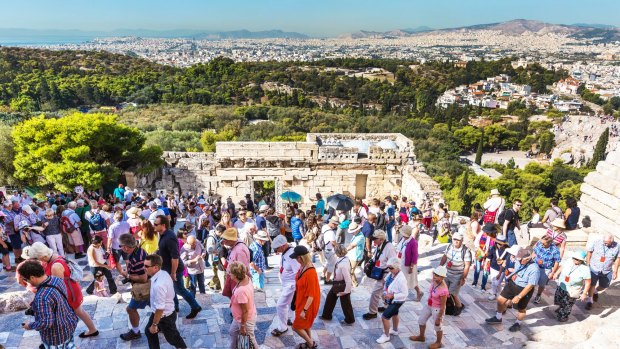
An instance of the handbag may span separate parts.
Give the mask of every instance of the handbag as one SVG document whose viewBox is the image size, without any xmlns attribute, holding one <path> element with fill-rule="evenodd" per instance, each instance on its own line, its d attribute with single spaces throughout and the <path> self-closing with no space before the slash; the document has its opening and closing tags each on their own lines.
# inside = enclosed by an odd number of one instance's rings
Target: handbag
<svg viewBox="0 0 620 349">
<path fill-rule="evenodd" d="M 346 287 L 346 283 L 344 280 L 340 280 L 338 281 L 333 281 L 331 292 L 332 292 L 337 295 L 338 293 L 343 292 L 345 291 Z"/>
<path fill-rule="evenodd" d="M 237 340 L 237 342 L 236 349 L 254 349 L 254 346 L 251 340 L 249 335 L 245 335 L 239 334 Z"/>
<path fill-rule="evenodd" d="M 381 247 L 376 250 L 375 254 L 372 259 L 368 261 L 364 267 L 364 271 L 369 278 L 376 280 L 382 280 L 385 270 L 376 266 L 376 261 L 379 260 L 384 248 L 388 242 L 385 240 Z"/>
<path fill-rule="evenodd" d="M 132 298 L 136 301 L 141 302 L 150 300 L 150 295 L 151 281 L 149 280 L 145 283 L 132 283 L 131 294 Z"/>
</svg>

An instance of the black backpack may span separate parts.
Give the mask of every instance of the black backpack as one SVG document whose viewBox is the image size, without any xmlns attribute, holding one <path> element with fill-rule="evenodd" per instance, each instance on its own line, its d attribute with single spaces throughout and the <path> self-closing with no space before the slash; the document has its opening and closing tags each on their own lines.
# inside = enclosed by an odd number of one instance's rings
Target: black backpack
<svg viewBox="0 0 620 349">
<path fill-rule="evenodd" d="M 505 209 L 501 212 L 497 218 L 498 224 L 501 226 L 503 226 L 505 222 L 506 218 L 506 213 L 508 210 L 512 210 L 512 208 L 508 208 L 510 209 Z"/>
</svg>

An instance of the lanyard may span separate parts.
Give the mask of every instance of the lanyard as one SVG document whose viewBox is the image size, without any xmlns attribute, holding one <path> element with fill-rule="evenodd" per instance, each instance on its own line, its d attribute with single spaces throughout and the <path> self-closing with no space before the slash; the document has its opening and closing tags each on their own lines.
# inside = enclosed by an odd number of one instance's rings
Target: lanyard
<svg viewBox="0 0 620 349">
<path fill-rule="evenodd" d="M 437 285 L 436 285 L 433 287 L 432 285 L 431 290 L 431 294 L 436 293 L 436 291 L 441 284 Z"/>
<path fill-rule="evenodd" d="M 403 237 L 403 243 L 401 245 L 400 251 L 402 254 L 405 250 L 407 246 L 408 242 L 404 241 L 405 240 Z"/>
<path fill-rule="evenodd" d="M 501 259 L 503 260 L 504 257 L 507 252 L 505 249 L 501 256 L 499 254 L 499 249 L 496 248 L 495 253 L 496 251 L 496 256 L 498 260 Z"/>
<path fill-rule="evenodd" d="M 572 273 L 573 272 L 579 267 L 577 266 L 576 266 L 572 268 L 570 272 L 569 272 L 567 276 L 570 276 Z"/>
</svg>

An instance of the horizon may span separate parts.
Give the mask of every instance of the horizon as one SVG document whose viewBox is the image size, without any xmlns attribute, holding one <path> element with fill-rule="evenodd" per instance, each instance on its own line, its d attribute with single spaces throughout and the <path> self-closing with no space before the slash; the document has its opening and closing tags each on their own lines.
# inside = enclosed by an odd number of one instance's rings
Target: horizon
<svg viewBox="0 0 620 349">
<path fill-rule="evenodd" d="M 246 30 L 253 32 L 276 30 L 301 33 L 313 37 L 333 37 L 362 30 L 381 32 L 422 27 L 444 29 L 503 22 L 518 19 L 534 20 L 554 24 L 601 24 L 620 27 L 620 17 L 614 14 L 620 12 L 620 1 L 602 0 L 594 5 L 575 0 L 551 0 L 542 2 L 530 0 L 512 1 L 489 3 L 485 0 L 473 0 L 466 2 L 455 0 L 444 0 L 440 4 L 427 2 L 417 3 L 405 0 L 392 0 L 377 4 L 370 0 L 341 0 L 336 2 L 324 0 L 266 0 L 259 2 L 248 0 L 237 0 L 224 3 L 189 0 L 181 4 L 158 0 L 153 1 L 137 0 L 131 2 L 112 0 L 105 3 L 90 3 L 86 6 L 76 0 L 67 0 L 60 3 L 53 3 L 42 0 L 35 0 L 27 2 L 10 2 L 4 5 L 4 10 L 0 15 L 1 30 L 57 31 L 111 33 L 120 31 L 191 32 L 220 32 Z"/>
</svg>

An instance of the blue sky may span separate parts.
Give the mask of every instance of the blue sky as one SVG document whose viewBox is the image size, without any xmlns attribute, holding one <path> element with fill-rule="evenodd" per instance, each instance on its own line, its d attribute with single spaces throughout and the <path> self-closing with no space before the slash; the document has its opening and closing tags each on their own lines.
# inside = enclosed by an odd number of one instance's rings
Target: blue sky
<svg viewBox="0 0 620 349">
<path fill-rule="evenodd" d="M 155 29 L 160 30 L 181 29 L 228 30 L 244 29 L 255 30 L 281 29 L 288 31 L 296 31 L 318 36 L 331 36 L 363 29 L 380 31 L 421 26 L 441 28 L 497 22 L 520 18 L 540 20 L 552 23 L 572 24 L 577 23 L 599 23 L 620 26 L 620 0 L 387 0 L 166 0 L 56 0 L 0 0 L 0 28 L 109 30 L 120 29 Z"/>
</svg>

